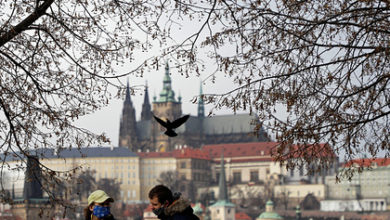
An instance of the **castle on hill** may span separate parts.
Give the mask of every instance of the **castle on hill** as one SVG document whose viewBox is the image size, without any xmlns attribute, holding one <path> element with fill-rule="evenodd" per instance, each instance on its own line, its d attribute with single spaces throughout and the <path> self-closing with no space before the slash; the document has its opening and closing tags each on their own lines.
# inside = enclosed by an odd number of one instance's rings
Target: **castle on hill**
<svg viewBox="0 0 390 220">
<path fill-rule="evenodd" d="M 165 74 L 163 80 L 163 88 L 158 97 L 154 96 L 153 101 L 151 106 L 149 99 L 148 87 L 145 88 L 144 101 L 142 106 L 141 119 L 137 122 L 135 109 L 131 100 L 129 84 L 127 84 L 125 100 L 123 106 L 122 114 L 120 120 L 119 142 L 117 146 L 130 148 L 133 152 L 144 151 L 155 151 L 164 152 L 173 150 L 178 146 L 191 146 L 197 148 L 209 144 L 268 141 L 268 137 L 265 131 L 261 129 L 256 133 L 254 132 L 255 124 L 260 121 L 256 115 L 242 114 L 222 115 L 210 117 L 205 117 L 204 106 L 204 101 L 202 97 L 202 85 L 200 89 L 198 101 L 197 115 L 189 118 L 185 124 L 176 129 L 178 136 L 173 138 L 169 137 L 164 134 L 165 129 L 157 123 L 153 117 L 153 114 L 160 118 L 172 121 L 182 116 L 182 99 L 180 95 L 176 98 L 175 93 L 172 89 L 172 81 L 170 75 L 168 62 L 165 67 Z"/>
</svg>

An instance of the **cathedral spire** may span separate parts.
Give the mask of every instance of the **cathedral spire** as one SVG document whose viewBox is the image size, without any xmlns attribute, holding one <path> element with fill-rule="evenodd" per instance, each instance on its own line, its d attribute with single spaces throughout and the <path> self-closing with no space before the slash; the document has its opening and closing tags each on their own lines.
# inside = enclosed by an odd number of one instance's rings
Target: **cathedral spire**
<svg viewBox="0 0 390 220">
<path fill-rule="evenodd" d="M 198 101 L 198 116 L 199 118 L 203 118 L 204 116 L 204 104 L 203 95 L 202 86 L 202 82 L 200 82 L 199 100 Z"/>
<path fill-rule="evenodd" d="M 152 115 L 151 112 L 151 106 L 149 100 L 148 88 L 147 81 L 146 82 L 145 88 L 144 101 L 142 106 L 141 119 L 142 120 L 150 120 Z"/>
<path fill-rule="evenodd" d="M 219 192 L 218 201 L 230 202 L 229 201 L 227 189 L 225 173 L 224 160 L 223 149 L 222 152 L 220 166 L 219 184 Z"/>
<path fill-rule="evenodd" d="M 137 144 L 137 140 L 136 123 L 135 110 L 132 104 L 131 98 L 130 91 L 129 81 L 127 81 L 126 94 L 125 100 L 123 106 L 122 113 L 120 121 L 119 142 L 118 145 L 122 147 L 127 147 L 131 150 L 135 152 L 137 149 L 136 150 Z"/>
<path fill-rule="evenodd" d="M 129 80 L 127 79 L 126 94 L 125 100 L 125 104 L 129 104 L 132 105 L 131 97 L 130 92 Z"/>
</svg>

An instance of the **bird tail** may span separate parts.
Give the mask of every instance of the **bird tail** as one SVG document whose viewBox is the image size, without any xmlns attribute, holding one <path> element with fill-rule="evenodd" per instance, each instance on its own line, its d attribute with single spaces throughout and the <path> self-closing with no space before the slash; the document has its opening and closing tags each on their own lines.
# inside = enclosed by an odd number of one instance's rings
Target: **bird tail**
<svg viewBox="0 0 390 220">
<path fill-rule="evenodd" d="M 177 133 L 171 129 L 167 129 L 167 130 L 164 134 L 168 135 L 169 137 L 173 137 L 177 136 Z"/>
</svg>

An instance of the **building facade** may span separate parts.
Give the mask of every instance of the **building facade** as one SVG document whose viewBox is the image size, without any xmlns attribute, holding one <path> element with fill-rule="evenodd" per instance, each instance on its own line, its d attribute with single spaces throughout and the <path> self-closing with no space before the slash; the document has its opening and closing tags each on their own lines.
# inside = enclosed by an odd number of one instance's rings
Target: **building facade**
<svg viewBox="0 0 390 220">
<path fill-rule="evenodd" d="M 344 169 L 349 168 L 357 170 L 359 166 L 364 169 L 362 173 L 356 172 L 350 180 L 343 178 L 340 179 L 340 183 L 336 181 L 336 176 L 328 176 L 326 179 L 328 189 L 327 192 L 327 198 L 330 200 L 364 200 L 368 201 L 368 204 L 361 207 L 369 207 L 373 206 L 378 207 L 382 207 L 384 203 L 379 201 L 379 205 L 376 205 L 378 199 L 385 199 L 387 205 L 388 201 L 390 201 L 390 159 L 378 158 L 376 159 L 360 159 L 347 162 L 344 166 L 340 168 L 340 173 Z M 352 202 L 346 207 L 351 206 L 356 203 Z M 376 200 L 370 205 L 369 200 Z M 371 168 L 367 167 L 371 166 Z"/>
<path fill-rule="evenodd" d="M 43 149 L 35 152 L 34 154 L 39 155 L 40 161 L 43 165 L 55 171 L 60 175 L 63 175 L 68 172 L 73 173 L 72 170 L 76 170 L 76 175 L 88 170 L 93 171 L 95 182 L 105 178 L 109 179 L 113 179 L 120 184 L 120 198 L 115 198 L 116 201 L 120 201 L 126 203 L 137 203 L 141 201 L 140 166 L 140 161 L 138 155 L 126 148 L 94 147 L 95 148 L 65 149 L 59 152 L 52 149 Z M 10 175 L 14 186 L 16 197 L 20 197 L 23 187 L 21 179 L 23 179 L 24 174 L 20 172 L 16 172 Z M 19 166 L 20 162 L 19 160 L 7 162 L 12 166 Z M 82 199 L 81 203 L 85 203 L 87 198 L 80 198 Z M 77 169 L 79 167 L 82 169 Z"/>
<path fill-rule="evenodd" d="M 148 202 L 148 193 L 151 188 L 158 184 L 162 184 L 159 181 L 160 175 L 165 172 L 169 171 L 173 172 L 174 176 L 180 183 L 178 190 L 186 197 L 190 199 L 194 202 L 197 194 L 196 188 L 203 187 L 209 184 L 211 177 L 211 161 L 207 154 L 199 149 L 185 148 L 177 149 L 170 152 L 139 152 L 138 155 L 140 156 L 142 169 L 141 179 L 142 191 L 142 200 Z"/>
</svg>

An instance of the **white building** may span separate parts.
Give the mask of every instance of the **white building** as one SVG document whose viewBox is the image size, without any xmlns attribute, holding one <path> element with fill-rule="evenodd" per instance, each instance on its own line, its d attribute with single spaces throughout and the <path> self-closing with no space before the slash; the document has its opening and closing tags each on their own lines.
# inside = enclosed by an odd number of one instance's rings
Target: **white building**
<svg viewBox="0 0 390 220">
<path fill-rule="evenodd" d="M 340 212 L 349 211 L 358 211 L 360 212 L 365 211 L 363 212 L 372 211 L 386 211 L 387 207 L 387 204 L 386 199 L 364 199 L 360 200 L 324 200 L 320 202 L 321 207 L 321 211 L 335 212 L 336 211 Z"/>
</svg>

